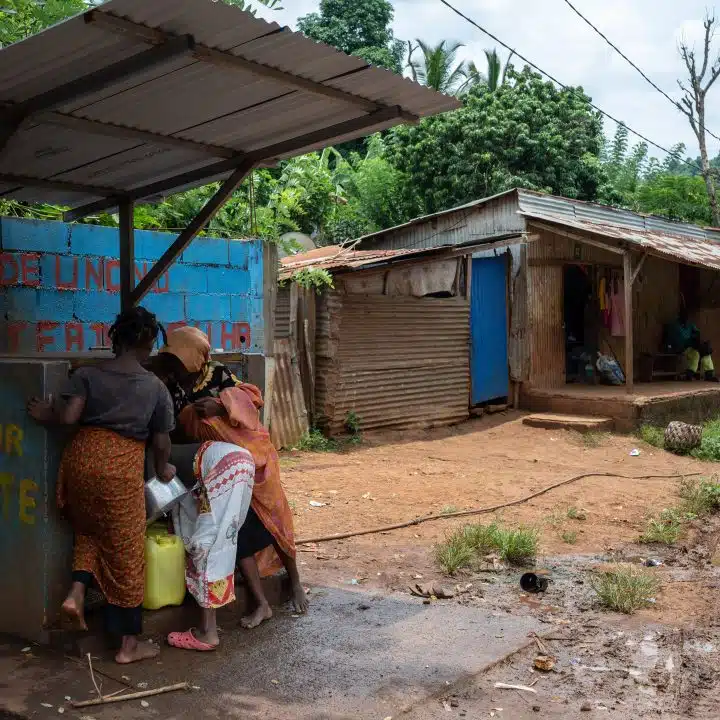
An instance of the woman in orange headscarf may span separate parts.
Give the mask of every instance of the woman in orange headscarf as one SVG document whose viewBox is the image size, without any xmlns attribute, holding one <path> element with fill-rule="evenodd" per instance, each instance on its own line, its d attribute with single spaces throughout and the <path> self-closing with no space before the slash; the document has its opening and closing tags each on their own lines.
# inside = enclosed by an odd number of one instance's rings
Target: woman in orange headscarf
<svg viewBox="0 0 720 720">
<path fill-rule="evenodd" d="M 238 556 L 239 566 L 258 605 L 255 612 L 243 620 L 243 626 L 251 628 L 270 618 L 272 612 L 263 592 L 260 577 L 269 575 L 285 566 L 292 584 L 294 606 L 300 613 L 307 610 L 308 603 L 297 569 L 292 513 L 280 481 L 279 456 L 258 416 L 264 402 L 258 387 L 239 381 L 225 365 L 210 360 L 210 344 L 207 336 L 196 327 L 182 327 L 171 332 L 155 363 L 154 370 L 167 384 L 174 401 L 178 429 L 189 442 L 219 441 L 231 443 L 247 449 L 253 455 L 256 471 L 251 506 L 245 523 L 238 534 Z"/>
</svg>

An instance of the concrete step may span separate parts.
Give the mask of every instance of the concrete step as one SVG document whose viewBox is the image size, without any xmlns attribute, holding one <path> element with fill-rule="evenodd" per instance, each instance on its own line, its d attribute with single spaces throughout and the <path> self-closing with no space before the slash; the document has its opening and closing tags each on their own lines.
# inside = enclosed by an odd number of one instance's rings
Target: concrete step
<svg viewBox="0 0 720 720">
<path fill-rule="evenodd" d="M 547 429 L 559 429 L 572 430 L 580 432 L 598 432 L 611 431 L 613 428 L 613 418 L 546 413 L 547 414 L 533 414 L 528 416 L 523 419 L 523 424 L 533 427 Z"/>
</svg>

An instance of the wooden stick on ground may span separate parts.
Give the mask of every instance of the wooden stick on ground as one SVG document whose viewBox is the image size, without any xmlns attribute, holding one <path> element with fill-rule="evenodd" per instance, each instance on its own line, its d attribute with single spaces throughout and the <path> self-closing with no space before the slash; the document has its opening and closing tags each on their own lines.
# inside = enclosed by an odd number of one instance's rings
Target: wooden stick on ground
<svg viewBox="0 0 720 720">
<path fill-rule="evenodd" d="M 103 697 L 102 693 L 96 681 L 93 670 L 92 663 L 91 653 L 87 653 L 87 657 L 89 665 L 89 669 L 92 681 L 95 689 L 98 695 L 98 698 L 102 699 Z"/>
<path fill-rule="evenodd" d="M 80 708 L 94 706 L 144 698 L 181 690 L 189 691 L 191 687 L 189 683 L 185 682 L 150 690 L 135 692 L 125 695 L 107 696 L 85 701 L 73 701 L 71 705 L 75 708 Z"/>
</svg>

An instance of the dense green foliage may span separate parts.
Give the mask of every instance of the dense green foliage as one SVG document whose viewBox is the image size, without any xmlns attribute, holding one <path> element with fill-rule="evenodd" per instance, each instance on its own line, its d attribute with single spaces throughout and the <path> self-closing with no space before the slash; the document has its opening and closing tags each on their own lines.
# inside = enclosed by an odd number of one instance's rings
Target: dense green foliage
<svg viewBox="0 0 720 720">
<path fill-rule="evenodd" d="M 320 0 L 319 13 L 312 13 L 299 19 L 298 28 L 307 36 L 317 41 L 331 45 L 347 53 L 359 56 L 371 63 L 397 72 L 401 71 L 405 44 L 395 38 L 391 26 L 394 15 L 393 5 L 387 0 Z"/>
<path fill-rule="evenodd" d="M 90 0 L 4 0 L 0 9 L 0 46 L 6 46 L 38 32 L 66 18 L 88 9 L 97 3 Z"/>
<path fill-rule="evenodd" d="M 404 172 L 419 191 L 426 211 L 433 212 L 518 186 L 584 199 L 595 199 L 602 177 L 598 158 L 603 142 L 601 120 L 581 90 L 559 90 L 528 68 L 517 73 L 511 67 L 505 84 L 490 93 L 483 84 L 474 88 L 464 97 L 464 107 L 457 111 L 426 119 L 416 126 L 396 128 L 388 137 L 388 157 L 395 167 Z"/>
<path fill-rule="evenodd" d="M 612 141 L 607 143 L 600 158 L 608 180 L 598 196 L 601 201 L 629 208 L 635 211 L 667 217 L 671 219 L 707 225 L 711 223 L 711 213 L 705 183 L 691 161 L 683 161 L 684 145 L 677 145 L 662 163 L 649 156 L 647 143 L 642 142 L 630 148 L 628 129 L 620 124 Z M 712 162 L 720 161 L 720 157 Z"/>
</svg>

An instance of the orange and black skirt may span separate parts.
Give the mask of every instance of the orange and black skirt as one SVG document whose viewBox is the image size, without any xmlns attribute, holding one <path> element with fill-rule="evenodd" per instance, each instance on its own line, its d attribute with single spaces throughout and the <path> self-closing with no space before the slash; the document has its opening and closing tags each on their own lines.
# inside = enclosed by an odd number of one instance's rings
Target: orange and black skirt
<svg viewBox="0 0 720 720">
<path fill-rule="evenodd" d="M 65 449 L 62 457 L 57 488 L 58 505 L 71 522 L 75 535 L 73 562 L 73 577 L 82 581 L 90 575 L 110 606 L 120 609 L 133 609 L 131 627 L 117 628 L 121 635 L 139 633 L 138 616 L 144 593 L 144 540 L 146 524 L 144 492 L 145 441 L 127 438 L 107 429 L 86 426 L 80 430 Z"/>
</svg>

